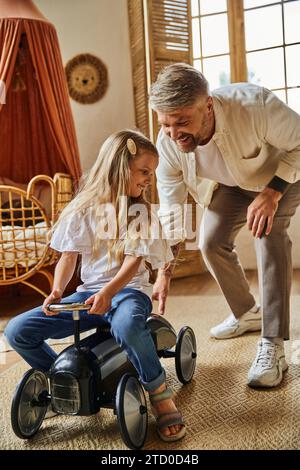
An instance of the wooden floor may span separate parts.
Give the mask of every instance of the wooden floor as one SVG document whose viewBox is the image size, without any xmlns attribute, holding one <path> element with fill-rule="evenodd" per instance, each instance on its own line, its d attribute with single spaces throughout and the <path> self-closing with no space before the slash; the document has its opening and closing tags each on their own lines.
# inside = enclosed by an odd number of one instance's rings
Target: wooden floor
<svg viewBox="0 0 300 470">
<path fill-rule="evenodd" d="M 182 279 L 173 279 L 171 287 L 170 296 L 188 295 L 221 295 L 219 288 L 215 281 L 209 273 L 206 273 Z M 3 299 L 1 301 L 0 320 L 4 317 L 12 317 L 33 307 L 41 304 L 41 297 L 22 296 Z M 0 373 L 10 367 L 20 359 L 20 357 L 16 352 L 12 351 L 7 353 L 6 352 L 5 365 L 0 360 Z M 254 295 L 258 295 L 258 286 L 257 271 L 247 271 L 246 275 L 250 285 L 251 290 Z M 295 270 L 293 276 L 292 295 L 296 295 L 300 293 L 300 270 Z"/>
</svg>

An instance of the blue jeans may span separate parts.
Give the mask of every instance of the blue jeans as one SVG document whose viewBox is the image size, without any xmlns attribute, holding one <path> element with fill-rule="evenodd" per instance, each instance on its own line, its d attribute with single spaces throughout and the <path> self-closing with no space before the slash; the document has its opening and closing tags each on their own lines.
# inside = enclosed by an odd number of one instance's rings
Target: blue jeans
<svg viewBox="0 0 300 470">
<path fill-rule="evenodd" d="M 153 391 L 165 382 L 165 371 L 161 366 L 151 334 L 146 321 L 152 310 L 152 304 L 150 298 L 144 293 L 132 288 L 124 288 L 113 297 L 111 308 L 105 315 L 89 314 L 85 311 L 80 311 L 80 331 L 84 332 L 102 326 L 110 325 L 110 330 L 119 345 L 126 351 L 128 356 L 138 373 L 144 388 L 148 391 Z M 46 316 L 43 312 L 41 307 L 37 307 L 12 319 L 7 326 L 4 333 L 10 344 L 24 359 L 32 367 L 45 371 L 49 370 L 58 355 L 44 341 L 49 338 L 61 339 L 73 334 L 74 329 L 71 311 L 62 312 L 56 316 Z M 83 302 L 95 292 L 77 292 L 63 299 L 64 302 Z"/>
</svg>

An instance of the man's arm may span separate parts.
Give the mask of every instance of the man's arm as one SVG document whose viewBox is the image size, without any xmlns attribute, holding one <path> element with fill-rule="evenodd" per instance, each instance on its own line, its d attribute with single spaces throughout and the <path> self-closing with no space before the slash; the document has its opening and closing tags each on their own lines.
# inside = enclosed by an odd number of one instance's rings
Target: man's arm
<svg viewBox="0 0 300 470">
<path fill-rule="evenodd" d="M 170 286 L 170 283 L 176 263 L 176 260 L 178 256 L 180 248 L 180 244 L 176 244 L 171 247 L 173 253 L 174 259 L 172 262 L 166 264 L 163 268 L 159 269 L 156 281 L 153 288 L 152 300 L 158 300 L 158 314 L 163 315 L 165 311 L 165 306 Z"/>
<path fill-rule="evenodd" d="M 158 137 L 157 144 L 159 155 L 159 164 L 156 171 L 157 185 L 160 207 L 158 213 L 159 218 L 164 231 L 165 237 L 169 241 L 170 245 L 176 244 L 184 239 L 184 203 L 186 202 L 188 193 L 187 186 L 184 180 L 179 157 L 173 143 L 168 137 L 164 135 L 163 130 L 161 130 Z"/>
<path fill-rule="evenodd" d="M 283 193 L 290 185 L 290 183 L 275 175 L 272 179 L 268 184 L 267 187 L 272 189 L 283 194 Z"/>
<path fill-rule="evenodd" d="M 171 246 L 174 257 L 173 263 L 167 263 L 163 268 L 159 269 L 156 281 L 153 287 L 153 292 L 152 299 L 158 301 L 158 314 L 164 315 L 165 305 L 176 260 L 179 250 L 180 242 L 185 238 L 184 233 L 184 203 L 186 202 L 188 193 L 187 186 L 183 178 L 182 170 L 176 148 L 169 138 L 165 136 L 163 130 L 161 129 L 158 136 L 157 145 L 159 156 L 159 164 L 156 172 L 158 193 L 160 205 L 158 215 L 166 238 Z"/>
<path fill-rule="evenodd" d="M 300 179 L 300 115 L 295 112 L 284 103 L 274 94 L 268 90 L 264 89 L 264 134 L 262 137 L 265 141 L 283 152 L 276 172 L 276 176 L 289 183 L 294 183 Z"/>
<path fill-rule="evenodd" d="M 247 217 L 247 226 L 254 236 L 259 238 L 264 235 L 268 236 L 272 229 L 274 217 L 278 208 L 278 204 L 284 192 L 289 185 L 300 179 L 300 116 L 283 103 L 272 93 L 264 88 L 264 133 L 262 137 L 266 142 L 279 149 L 283 152 L 275 175 L 265 188 L 254 200 L 248 208 Z"/>
<path fill-rule="evenodd" d="M 174 258 L 171 262 L 167 263 L 166 263 L 164 267 L 158 270 L 158 275 L 161 276 L 165 276 L 171 279 L 176 263 L 177 258 L 179 253 L 180 248 L 180 244 L 176 244 L 171 247 Z"/>
</svg>

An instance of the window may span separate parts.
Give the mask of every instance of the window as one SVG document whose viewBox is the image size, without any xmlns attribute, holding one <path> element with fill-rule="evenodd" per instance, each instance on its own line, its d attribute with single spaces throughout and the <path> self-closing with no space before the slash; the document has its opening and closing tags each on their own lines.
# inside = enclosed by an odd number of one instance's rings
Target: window
<svg viewBox="0 0 300 470">
<path fill-rule="evenodd" d="M 300 10 L 300 0 L 190 0 L 192 28 L 192 53 L 194 66 L 203 72 L 209 80 L 212 89 L 234 81 L 247 81 L 261 85 L 270 89 L 300 114 L 300 68 L 298 64 L 300 55 L 300 30 L 299 26 Z"/>
<path fill-rule="evenodd" d="M 299 27 L 300 9 L 300 1 L 296 0 L 278 1 L 244 0 L 245 32 L 248 81 L 265 86 L 273 91 L 285 102 L 300 114 L 300 70 L 299 66 L 300 48 L 300 31 Z"/>
<path fill-rule="evenodd" d="M 230 67 L 229 44 L 228 31 L 227 8 L 227 4 L 226 0 L 191 0 L 192 32 L 192 36 L 193 66 L 203 72 L 209 82 L 212 89 L 230 83 Z"/>
</svg>

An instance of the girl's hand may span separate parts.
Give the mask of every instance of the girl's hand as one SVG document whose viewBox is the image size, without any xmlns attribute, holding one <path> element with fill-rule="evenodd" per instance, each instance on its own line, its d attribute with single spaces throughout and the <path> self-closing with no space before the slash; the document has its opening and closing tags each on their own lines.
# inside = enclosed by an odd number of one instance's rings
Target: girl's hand
<svg viewBox="0 0 300 470">
<path fill-rule="evenodd" d="M 58 312 L 51 312 L 46 308 L 48 304 L 55 302 L 60 302 L 62 298 L 63 291 L 60 289 L 53 289 L 53 290 L 50 294 L 45 300 L 42 306 L 42 310 L 47 316 L 51 316 L 58 315 Z"/>
<path fill-rule="evenodd" d="M 88 313 L 91 314 L 97 314 L 102 315 L 111 309 L 112 296 L 103 289 L 102 290 L 88 298 L 85 302 L 85 304 L 92 304 L 92 306 L 89 311 Z"/>
</svg>

